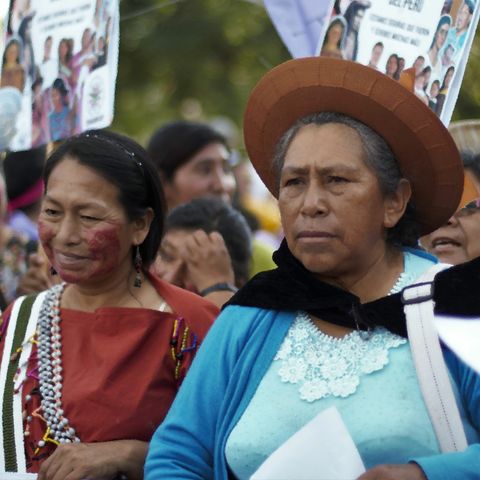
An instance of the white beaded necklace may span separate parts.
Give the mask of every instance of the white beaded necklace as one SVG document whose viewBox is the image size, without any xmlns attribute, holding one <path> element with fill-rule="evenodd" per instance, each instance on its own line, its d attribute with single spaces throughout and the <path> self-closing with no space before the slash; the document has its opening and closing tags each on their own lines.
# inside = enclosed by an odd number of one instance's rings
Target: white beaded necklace
<svg viewBox="0 0 480 480">
<path fill-rule="evenodd" d="M 60 300 L 66 284 L 62 283 L 51 288 L 46 295 L 40 310 L 38 325 L 38 352 L 39 386 L 41 397 L 41 405 L 44 417 L 50 430 L 50 437 L 60 443 L 71 443 L 80 442 L 73 427 L 69 426 L 69 421 L 64 415 L 62 404 L 62 393 L 63 383 L 61 354 L 60 305 Z"/>
</svg>

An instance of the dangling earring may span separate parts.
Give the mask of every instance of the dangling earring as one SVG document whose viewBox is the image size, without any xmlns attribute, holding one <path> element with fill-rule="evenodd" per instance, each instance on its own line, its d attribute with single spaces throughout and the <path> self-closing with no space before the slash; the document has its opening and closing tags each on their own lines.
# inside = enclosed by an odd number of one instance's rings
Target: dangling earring
<svg viewBox="0 0 480 480">
<path fill-rule="evenodd" d="M 141 287 L 142 283 L 142 273 L 141 275 L 142 267 L 142 263 L 143 263 L 138 245 L 137 244 L 134 262 L 134 266 L 136 273 L 134 283 L 134 287 L 139 288 Z"/>
</svg>

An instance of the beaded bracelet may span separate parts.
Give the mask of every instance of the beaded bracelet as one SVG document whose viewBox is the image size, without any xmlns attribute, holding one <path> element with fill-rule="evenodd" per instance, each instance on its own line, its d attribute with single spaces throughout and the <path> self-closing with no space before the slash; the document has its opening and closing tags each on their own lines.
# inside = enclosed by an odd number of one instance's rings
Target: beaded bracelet
<svg viewBox="0 0 480 480">
<path fill-rule="evenodd" d="M 199 294 L 200 296 L 204 297 L 209 294 L 213 292 L 222 291 L 229 291 L 234 293 L 238 291 L 238 288 L 233 285 L 226 282 L 221 282 L 212 285 L 200 291 Z"/>
</svg>

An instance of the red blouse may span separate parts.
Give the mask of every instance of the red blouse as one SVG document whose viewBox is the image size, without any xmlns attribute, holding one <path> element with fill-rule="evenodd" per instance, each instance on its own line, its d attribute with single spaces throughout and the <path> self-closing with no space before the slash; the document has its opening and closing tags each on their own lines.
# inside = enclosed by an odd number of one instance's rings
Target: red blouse
<svg viewBox="0 0 480 480">
<path fill-rule="evenodd" d="M 193 359 L 195 352 L 218 313 L 218 308 L 201 297 L 152 277 L 151 282 L 175 313 L 166 313 L 149 309 L 108 307 L 98 309 L 92 313 L 65 309 L 61 309 L 61 318 L 63 377 L 63 408 L 66 416 L 82 442 L 96 442 L 125 439 L 149 440 L 157 426 L 162 422 Z M 29 472 L 38 472 L 41 461 L 53 452 L 55 446 L 47 441 L 43 448 L 38 448 L 38 443 L 46 433 L 46 424 L 36 411 L 41 404 L 35 372 L 37 364 L 37 354 L 34 346 L 27 371 L 34 370 L 34 374 L 28 376 L 23 386 L 24 423 L 27 466 Z M 0 343 L 0 351 L 3 350 L 3 337 Z M 8 309 L 3 321 L 8 321 Z M 27 394 L 32 398 L 27 401 Z"/>
</svg>

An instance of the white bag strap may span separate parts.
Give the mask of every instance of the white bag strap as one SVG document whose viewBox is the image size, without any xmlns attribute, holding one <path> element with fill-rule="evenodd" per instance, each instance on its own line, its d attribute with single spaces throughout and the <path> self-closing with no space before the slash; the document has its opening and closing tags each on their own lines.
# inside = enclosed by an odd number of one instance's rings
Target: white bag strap
<svg viewBox="0 0 480 480">
<path fill-rule="evenodd" d="M 0 367 L 0 418 L 1 422 L 0 429 L 0 473 L 3 480 L 7 468 L 11 471 L 23 473 L 27 471 L 24 443 L 22 395 L 23 381 L 27 374 L 27 363 L 31 353 L 33 344 L 27 340 L 34 336 L 41 307 L 46 293 L 43 292 L 30 299 L 24 296 L 16 300 L 12 307 L 5 339 L 3 354 Z M 10 356 L 16 345 L 20 346 L 16 363 L 16 375 L 12 380 L 12 362 Z M 28 315 L 27 320 L 24 325 L 19 319 L 23 315 Z M 21 313 L 22 307 L 27 309 Z"/>
<path fill-rule="evenodd" d="M 402 300 L 406 317 L 408 336 L 413 359 L 422 393 L 442 453 L 461 451 L 467 447 L 467 442 L 460 415 L 441 348 L 438 336 L 434 324 L 433 279 L 438 272 L 449 266 L 444 264 L 436 264 L 419 279 L 418 283 L 405 288 L 402 292 Z"/>
</svg>

